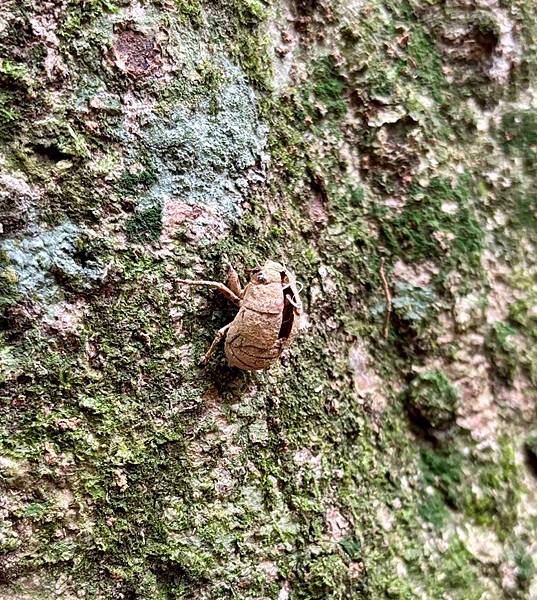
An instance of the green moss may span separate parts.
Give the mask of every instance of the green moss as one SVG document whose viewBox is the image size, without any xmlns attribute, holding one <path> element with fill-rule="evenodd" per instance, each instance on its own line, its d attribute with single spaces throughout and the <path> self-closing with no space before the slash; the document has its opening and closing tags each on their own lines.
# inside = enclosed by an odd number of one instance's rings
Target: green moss
<svg viewBox="0 0 537 600">
<path fill-rule="evenodd" d="M 509 228 L 508 239 L 513 240 L 511 244 L 518 248 L 517 242 L 522 232 L 533 241 L 537 225 L 537 216 L 534 189 L 531 182 L 537 172 L 537 117 L 535 111 L 518 111 L 504 113 L 498 132 L 501 144 L 508 156 L 521 159 L 523 163 L 523 169 L 518 169 L 518 174 L 509 189 L 499 191 L 499 199 L 508 218 Z M 503 239 L 505 227 L 503 227 L 501 232 L 498 232 L 498 243 L 504 245 Z"/>
<path fill-rule="evenodd" d="M 513 327 L 505 323 L 498 322 L 493 325 L 487 341 L 487 346 L 499 375 L 512 382 L 516 372 L 519 362 L 515 344 L 513 340 L 517 334 L 517 330 Z"/>
<path fill-rule="evenodd" d="M 115 0 L 69 0 L 69 2 L 64 13 L 63 13 L 61 22 L 58 28 L 58 34 L 64 43 L 70 43 L 73 38 L 80 37 L 82 31 L 85 25 L 104 14 L 117 12 L 120 8 L 120 2 Z"/>
<path fill-rule="evenodd" d="M 158 178 L 153 167 L 151 165 L 147 165 L 139 170 L 127 169 L 123 171 L 117 183 L 118 191 L 131 195 L 136 195 L 158 181 Z"/>
<path fill-rule="evenodd" d="M 42 120 L 32 131 L 29 138 L 25 138 L 24 144 L 19 144 L 15 152 L 15 163 L 29 175 L 30 179 L 37 183 L 46 182 L 52 178 L 58 178 L 62 181 L 66 178 L 74 178 L 77 174 L 81 179 L 84 175 L 70 170 L 76 161 L 76 167 L 81 166 L 84 160 L 93 158 L 92 153 L 97 149 L 93 140 L 87 137 L 78 125 L 61 116 L 53 116 Z M 58 166 L 58 162 L 72 160 L 72 163 Z M 87 177 L 88 164 L 85 163 L 82 169 Z M 86 196 L 88 186 L 86 186 Z"/>
<path fill-rule="evenodd" d="M 434 114 L 429 114 L 431 127 L 437 116 L 442 120 L 446 119 L 450 104 L 455 103 L 453 91 L 446 79 L 443 69 L 443 58 L 435 39 L 433 20 L 428 15 L 426 7 L 413 8 L 410 2 L 396 2 L 385 0 L 384 2 L 371 5 L 368 10 L 361 13 L 359 19 L 353 14 L 355 30 L 347 28 L 345 32 L 349 47 L 346 54 L 348 62 L 352 67 L 359 90 L 358 95 L 367 94 L 371 99 L 380 96 L 393 99 L 402 104 L 410 104 L 413 93 L 431 95 L 435 102 Z"/>
<path fill-rule="evenodd" d="M 20 114 L 17 110 L 13 108 L 14 102 L 14 98 L 12 94 L 2 91 L 0 94 L 0 127 L 1 125 L 0 136 L 3 139 L 10 136 L 10 132 L 20 119 Z"/>
<path fill-rule="evenodd" d="M 16 271 L 10 266 L 10 262 L 8 256 L 4 251 L 0 251 L 0 314 L 3 314 L 8 307 L 14 305 L 21 298 Z"/>
<path fill-rule="evenodd" d="M 344 538 L 340 543 L 340 545 L 351 560 L 359 560 L 362 556 L 362 546 L 360 542 L 356 539 Z"/>
<path fill-rule="evenodd" d="M 515 300 L 509 307 L 509 317 L 511 321 L 517 328 L 518 333 L 523 332 L 528 333 L 531 337 L 535 337 L 535 330 L 534 328 L 537 323 L 537 319 L 532 310 L 532 304 L 535 300 L 535 292 L 530 288 L 529 292 L 522 297 Z M 534 285 L 532 283 L 526 282 L 531 285 Z"/>
<path fill-rule="evenodd" d="M 436 487 L 442 494 L 446 502 L 455 507 L 459 505 L 460 486 L 462 479 L 462 473 L 463 457 L 457 450 L 440 448 L 434 449 L 425 448 L 421 450 L 420 459 L 420 466 L 424 481 L 428 485 Z"/>
<path fill-rule="evenodd" d="M 194 27 L 200 27 L 203 23 L 203 16 L 204 12 L 202 4 L 199 0 L 173 0 L 176 7 L 180 14 L 190 21 Z"/>
<path fill-rule="evenodd" d="M 438 548 L 439 553 L 432 562 L 430 556 L 424 559 L 420 549 L 420 541 L 414 541 L 404 553 L 400 547 L 394 548 L 394 555 L 399 558 L 404 557 L 409 576 L 401 582 L 401 598 L 414 598 L 417 589 L 425 590 L 429 598 L 440 598 L 449 597 L 455 600 L 480 600 L 485 589 L 480 580 L 480 566 L 457 535 L 448 535 L 444 534 L 444 539 L 447 544 L 447 548 L 443 545 L 442 549 Z M 412 538 L 413 532 L 416 536 L 416 530 L 410 529 L 407 534 Z M 409 590 L 414 594 L 409 596 Z"/>
<path fill-rule="evenodd" d="M 505 540 L 511 533 L 517 521 L 518 515 L 518 505 L 522 488 L 518 467 L 515 461 L 514 450 L 511 444 L 505 438 L 500 441 L 499 455 L 496 462 L 481 464 L 477 473 L 479 488 L 477 492 L 469 492 L 464 500 L 464 511 L 479 525 L 490 527 L 495 530 L 500 540 Z"/>
<path fill-rule="evenodd" d="M 524 152 L 526 159 L 534 162 L 537 157 L 535 149 L 537 145 L 537 115 L 535 111 L 523 111 L 507 112 L 503 114 L 499 132 L 501 141 L 505 151 L 510 154 L 516 151 Z"/>
<path fill-rule="evenodd" d="M 130 240 L 137 242 L 150 242 L 158 240 L 160 236 L 162 228 L 162 208 L 159 206 L 154 206 L 146 209 L 137 211 L 126 223 L 126 233 Z"/>
<path fill-rule="evenodd" d="M 358 594 L 354 597 L 360 598 L 357 582 L 353 585 L 348 574 L 348 568 L 340 556 L 336 554 L 325 554 L 319 556 L 313 557 L 306 561 L 303 566 L 304 572 L 304 579 L 300 588 L 293 590 L 290 597 L 296 600 L 305 600 L 309 598 L 324 598 L 335 600 L 344 597 L 344 594 Z"/>
<path fill-rule="evenodd" d="M 29 120 L 33 118 L 36 110 L 43 102 L 43 98 L 36 96 L 35 88 L 38 80 L 32 70 L 33 50 L 23 63 L 19 57 L 11 59 L 7 58 L 0 59 L 0 97 L 0 139 L 8 142 L 17 137 L 26 128 L 21 126 L 25 117 Z"/>
<path fill-rule="evenodd" d="M 24 509 L 22 516 L 37 520 L 41 519 L 48 513 L 50 509 L 50 505 L 46 503 L 32 502 L 31 504 L 27 505 Z"/>
<path fill-rule="evenodd" d="M 416 597 L 415 592 L 412 585 L 398 577 L 393 576 L 387 583 L 385 589 L 385 593 L 387 598 L 398 600 L 412 600 Z"/>
<path fill-rule="evenodd" d="M 534 302 L 533 284 L 526 274 L 513 277 L 513 283 L 521 292 L 518 298 L 509 305 L 509 318 L 507 323 L 499 323 L 495 324 L 492 331 L 489 335 L 488 343 L 489 351 L 500 376 L 506 378 L 508 382 L 512 382 L 516 374 L 521 371 L 527 376 L 533 385 L 537 385 L 537 353 L 535 349 L 536 331 L 535 327 L 536 321 L 533 310 Z"/>
<path fill-rule="evenodd" d="M 233 7 L 234 14 L 238 18 L 239 22 L 249 27 L 255 27 L 265 20 L 268 15 L 266 6 L 261 0 L 233 0 L 231 3 Z"/>
<path fill-rule="evenodd" d="M 447 124 L 443 103 L 451 100 L 441 70 L 441 61 L 422 10 L 409 11 L 408 3 L 384 2 L 364 9 L 341 66 L 329 57 L 310 59 L 307 36 L 302 34 L 298 54 L 312 78 L 282 99 L 261 93 L 271 86 L 265 33 L 269 11 L 265 3 L 241 0 L 207 3 L 179 1 L 142 3 L 156 30 L 196 27 L 198 37 L 209 36 L 245 69 L 258 88 L 265 122 L 271 126 L 269 185 L 259 194 L 251 188 L 245 213 L 227 238 L 198 247 L 181 242 L 163 259 L 144 247 L 161 235 L 161 208 L 140 208 L 124 225 L 130 240 L 141 244 L 102 248 L 111 267 L 103 288 L 71 295 L 84 301 L 84 316 L 73 331 L 57 334 L 33 317 L 17 324 L 1 357 L 7 364 L 0 408 L 0 433 L 6 454 L 32 460 L 32 490 L 54 485 L 71 486 L 77 518 L 66 524 L 57 510 L 20 516 L 20 525 L 35 527 L 25 562 L 14 556 L 8 577 L 43 561 L 54 576 L 69 571 L 75 588 L 82 581 L 89 597 L 188 598 L 199 593 L 210 599 L 278 596 L 285 579 L 292 598 L 412 598 L 426 590 L 430 598 L 468 599 L 481 592 L 473 561 L 457 538 L 439 560 L 432 561 L 420 543 L 420 516 L 441 528 L 457 508 L 463 458 L 444 447 L 422 451 L 416 475 L 416 445 L 392 391 L 413 360 L 401 323 L 430 333 L 439 290 L 394 283 L 393 344 L 380 344 L 379 320 L 369 309 L 383 297 L 379 273 L 381 254 L 389 267 L 397 260 L 430 260 L 463 276 L 477 272 L 483 239 L 473 209 L 474 185 L 464 178 L 453 189 L 448 179 L 434 179 L 429 187 L 413 186 L 401 214 L 373 208 L 381 204 L 367 172 L 360 188 L 340 149 L 343 143 L 363 150 L 372 95 L 382 90 L 395 104 L 422 91 L 435 99 L 426 123 L 391 128 L 397 146 L 419 156 L 411 141 L 438 139 L 435 132 Z M 150 163 L 139 159 L 140 171 L 130 167 L 114 182 L 89 168 L 113 146 L 118 164 L 129 165 L 139 152 L 126 144 L 118 105 L 112 117 L 94 117 L 101 129 L 90 136 L 84 128 L 86 101 L 67 99 L 63 88 L 60 105 L 46 125 L 32 114 L 27 123 L 41 122 L 37 131 L 20 134 L 18 165 L 41 192 L 45 219 L 68 212 L 97 231 L 142 201 L 158 178 Z M 286 363 L 264 373 L 245 374 L 226 367 L 221 350 L 203 371 L 196 363 L 217 329 L 232 319 L 236 311 L 211 291 L 186 291 L 172 285 L 177 273 L 195 272 L 218 280 L 224 254 L 239 267 L 250 267 L 270 257 L 286 260 L 302 282 L 311 326 L 292 348 Z M 154 82 L 129 79 L 101 68 L 111 27 L 123 17 L 108 15 L 124 2 L 70 2 L 59 29 L 63 56 L 77 57 L 82 84 L 119 94 L 127 88 L 162 114 L 180 101 L 190 108 L 222 85 L 219 65 L 200 63 L 194 82 L 176 72 L 175 84 L 162 91 Z M 457 403 L 447 377 L 440 371 L 421 374 L 409 387 L 417 408 L 435 427 L 449 427 Z M 370 408 L 369 397 L 358 403 L 347 353 L 359 335 L 384 382 L 388 405 L 381 415 Z M 347 517 L 351 531 L 341 544 L 330 544 L 326 510 L 333 504 Z M 315 2 L 299 2 L 297 9 L 314 18 L 302 25 L 312 36 L 330 11 Z M 401 506 L 393 512 L 393 530 L 385 532 L 371 506 Z M 322 200 L 327 222 L 314 223 L 307 212 L 313 195 Z M 278 565 L 279 579 L 270 583 L 255 566 L 266 560 Z M 405 561 L 408 574 L 395 576 L 393 557 Z M 531 324 L 530 301 L 516 314 Z M 88 23 L 107 32 L 96 44 Z M 408 44 L 394 45 L 396 38 L 410 26 Z M 459 207 L 453 216 L 442 211 L 444 201 Z M 328 109 L 325 118 L 315 112 L 316 102 Z M 312 126 L 303 123 L 308 111 L 316 117 Z M 65 540 L 54 537 L 57 530 L 68 532 Z M 424 487 L 434 488 L 433 496 L 423 496 Z M 86 55 L 91 42 L 95 55 Z"/>
<path fill-rule="evenodd" d="M 532 556 L 527 551 L 525 547 L 520 543 L 515 550 L 515 562 L 517 569 L 517 581 L 519 588 L 523 591 L 527 592 L 534 577 L 536 569 Z"/>
<path fill-rule="evenodd" d="M 210 24 L 213 31 L 228 48 L 233 59 L 238 62 L 252 82 L 259 90 L 266 91 L 271 90 L 272 82 L 271 78 L 272 70 L 272 64 L 268 54 L 269 42 L 264 25 L 269 15 L 267 8 L 260 0 L 235 0 L 229 1 L 219 0 L 214 4 L 218 9 L 210 19 Z"/>
<path fill-rule="evenodd" d="M 21 130 L 15 127 L 20 123 L 23 114 L 30 116 L 33 112 L 34 105 L 40 104 L 35 98 L 35 90 L 36 80 L 27 64 L 6 58 L 1 58 L 0 63 L 0 96 L 0 139 L 8 141 Z"/>
<path fill-rule="evenodd" d="M 537 433 L 536 433 L 527 437 L 525 442 L 525 446 L 526 450 L 530 453 L 535 461 L 537 461 Z"/>
<path fill-rule="evenodd" d="M 447 508 L 460 509 L 460 502 L 461 486 L 463 478 L 463 457 L 458 451 L 444 448 L 430 449 L 426 448 L 421 450 L 420 464 L 424 485 L 434 487 L 434 492 L 424 494 L 424 499 L 419 508 L 419 512 L 422 518 L 439 528 L 443 527 L 449 519 L 450 512 Z"/>
<path fill-rule="evenodd" d="M 491 36 L 492 38 L 499 39 L 501 34 L 501 30 L 500 26 L 498 22 L 494 16 L 486 12 L 476 11 L 476 13 L 472 16 L 471 21 L 476 29 L 483 34 Z"/>
<path fill-rule="evenodd" d="M 401 63 L 401 75 L 413 79 L 418 79 L 419 83 L 431 94 L 437 104 L 442 106 L 446 99 L 448 87 L 445 76 L 442 70 L 442 63 L 438 49 L 436 45 L 428 34 L 421 28 L 414 26 L 409 32 L 408 42 L 402 54 Z"/>
<path fill-rule="evenodd" d="M 449 519 L 449 512 L 444 497 L 436 491 L 435 493 L 425 496 L 425 498 L 419 507 L 419 513 L 422 518 L 438 528 L 442 528 Z"/>
<path fill-rule="evenodd" d="M 440 262 L 443 271 L 455 268 L 462 270 L 477 270 L 480 266 L 480 259 L 484 238 L 483 231 L 469 202 L 470 182 L 466 179 L 461 179 L 455 188 L 446 180 L 435 177 L 426 188 L 414 186 L 409 199 L 400 215 L 390 218 L 387 209 L 375 207 L 374 212 L 379 218 L 379 225 L 387 247 L 395 255 L 411 261 L 434 259 Z M 447 202 L 454 204 L 456 212 L 451 214 L 442 210 L 442 205 Z"/>
<path fill-rule="evenodd" d="M 529 236 L 533 237 L 537 224 L 536 207 L 535 198 L 531 190 L 525 189 L 523 187 L 515 186 L 516 188 L 508 202 L 508 207 L 510 210 L 510 221 L 515 231 L 522 229 L 527 232 Z M 532 156 L 528 152 L 527 157 Z"/>
<path fill-rule="evenodd" d="M 325 111 L 332 117 L 337 119 L 343 117 L 347 111 L 347 103 L 345 100 L 345 86 L 344 81 L 338 71 L 332 58 L 328 56 L 317 60 L 312 67 L 312 78 L 313 82 L 311 86 L 305 90 L 306 105 L 308 112 L 314 116 L 318 116 L 318 110 L 315 103 L 321 103 L 323 111 Z"/>
<path fill-rule="evenodd" d="M 479 581 L 476 569 L 473 563 L 473 558 L 459 538 L 455 535 L 451 540 L 447 552 L 442 556 L 443 568 L 445 578 L 441 585 L 444 590 L 449 590 L 453 596 L 459 600 L 478 600 L 482 597 L 483 587 Z"/>
<path fill-rule="evenodd" d="M 424 421 L 427 426 L 433 429 L 444 429 L 454 423 L 458 401 L 458 393 L 451 385 L 448 378 L 442 371 L 435 369 L 419 373 L 413 380 L 406 391 L 406 401 L 409 411 L 419 419 Z"/>
</svg>

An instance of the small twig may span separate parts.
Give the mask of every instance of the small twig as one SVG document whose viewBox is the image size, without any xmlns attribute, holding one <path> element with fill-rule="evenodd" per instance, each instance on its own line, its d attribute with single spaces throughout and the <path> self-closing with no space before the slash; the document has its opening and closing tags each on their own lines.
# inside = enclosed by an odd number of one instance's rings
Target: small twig
<svg viewBox="0 0 537 600">
<path fill-rule="evenodd" d="M 382 256 L 380 266 L 380 275 L 383 285 L 387 305 L 384 326 L 384 339 L 388 339 L 389 329 L 389 323 L 392 311 L 392 293 L 391 293 L 384 269 L 384 258 Z"/>
</svg>

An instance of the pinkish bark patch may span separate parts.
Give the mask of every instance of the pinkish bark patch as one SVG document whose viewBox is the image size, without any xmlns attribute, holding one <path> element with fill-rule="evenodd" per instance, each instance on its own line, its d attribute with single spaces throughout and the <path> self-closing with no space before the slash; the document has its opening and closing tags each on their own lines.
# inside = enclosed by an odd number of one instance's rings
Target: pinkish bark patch
<svg viewBox="0 0 537 600">
<path fill-rule="evenodd" d="M 130 29 L 126 29 L 116 34 L 114 39 L 112 48 L 113 54 L 113 60 L 116 66 L 122 71 L 136 78 L 147 76 L 154 73 L 161 66 L 161 54 L 155 36 Z"/>
</svg>

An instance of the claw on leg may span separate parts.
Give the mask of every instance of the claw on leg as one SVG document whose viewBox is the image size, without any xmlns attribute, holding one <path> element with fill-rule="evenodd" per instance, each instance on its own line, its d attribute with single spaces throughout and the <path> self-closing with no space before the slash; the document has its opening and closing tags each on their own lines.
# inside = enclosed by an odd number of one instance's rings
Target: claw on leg
<svg viewBox="0 0 537 600">
<path fill-rule="evenodd" d="M 213 355 L 215 351 L 217 346 L 220 342 L 225 336 L 228 330 L 232 323 L 230 323 L 218 330 L 208 350 L 201 361 L 200 361 L 202 365 L 206 365 Z"/>
</svg>

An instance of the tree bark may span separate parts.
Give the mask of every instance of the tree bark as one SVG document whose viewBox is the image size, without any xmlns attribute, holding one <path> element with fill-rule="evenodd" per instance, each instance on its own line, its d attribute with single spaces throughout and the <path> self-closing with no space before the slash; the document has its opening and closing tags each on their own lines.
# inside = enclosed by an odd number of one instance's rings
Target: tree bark
<svg viewBox="0 0 537 600">
<path fill-rule="evenodd" d="M 4 0 L 0 5 L 0 598 L 5 599 L 233 599 L 536 598 L 537 348 L 536 241 L 537 90 L 535 82 L 537 20 L 531 0 L 375 1 L 334 0 Z M 228 262 L 246 283 L 249 269 L 276 260 L 296 274 L 305 311 L 300 337 L 271 369 L 251 373 L 227 366 L 222 347 L 205 367 L 199 364 L 216 332 L 233 319 L 238 309 L 215 290 L 184 285 L 180 280 L 224 281 Z"/>
</svg>

